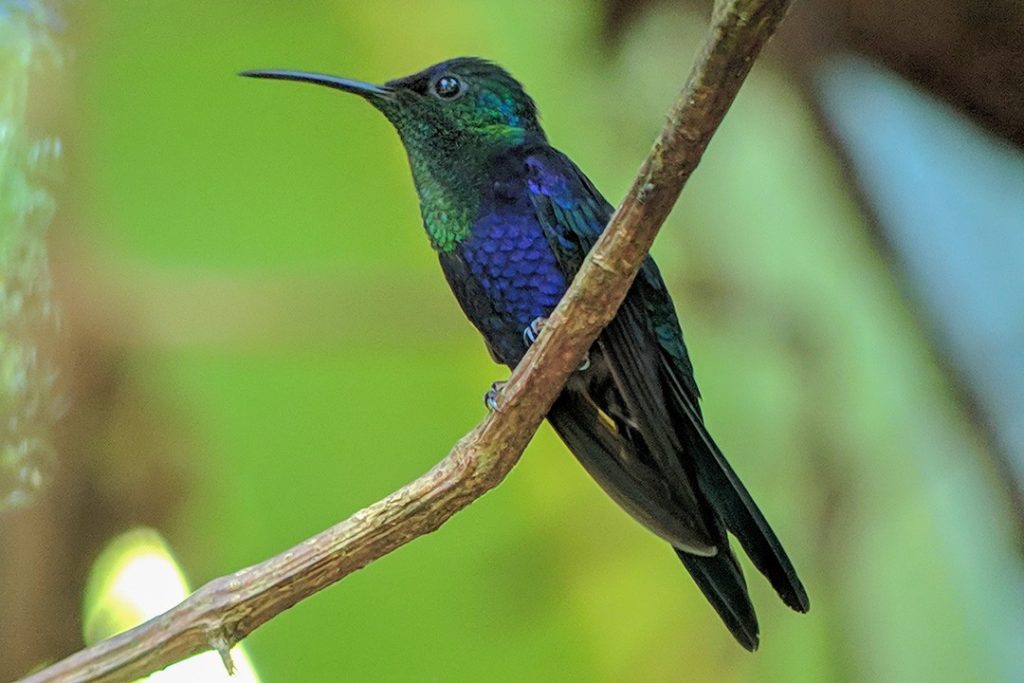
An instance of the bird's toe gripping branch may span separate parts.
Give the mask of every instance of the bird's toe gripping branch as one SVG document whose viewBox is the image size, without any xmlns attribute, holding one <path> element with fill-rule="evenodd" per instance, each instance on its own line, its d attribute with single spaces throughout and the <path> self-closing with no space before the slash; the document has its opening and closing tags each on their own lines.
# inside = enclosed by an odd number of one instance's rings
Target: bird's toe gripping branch
<svg viewBox="0 0 1024 683">
<path fill-rule="evenodd" d="M 523 340 L 527 347 L 532 346 L 536 341 L 547 320 L 545 317 L 537 317 L 523 331 Z M 581 372 L 587 370 L 590 366 L 589 352 L 578 367 L 577 371 Z"/>
<path fill-rule="evenodd" d="M 534 343 L 535 343 L 544 325 L 547 321 L 547 317 L 537 317 L 524 329 L 522 334 L 524 342 L 528 348 Z"/>
<path fill-rule="evenodd" d="M 484 394 L 483 401 L 489 411 L 494 412 L 498 410 L 502 390 L 507 383 L 506 381 L 496 381 L 491 384 L 490 389 Z"/>
</svg>

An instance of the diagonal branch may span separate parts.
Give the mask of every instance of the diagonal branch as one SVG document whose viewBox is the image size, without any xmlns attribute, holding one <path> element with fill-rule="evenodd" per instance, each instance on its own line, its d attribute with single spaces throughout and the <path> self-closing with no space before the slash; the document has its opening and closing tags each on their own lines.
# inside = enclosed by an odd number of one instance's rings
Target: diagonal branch
<svg viewBox="0 0 1024 683">
<path fill-rule="evenodd" d="M 415 481 L 303 543 L 257 565 L 211 581 L 173 609 L 137 627 L 77 653 L 25 679 L 24 683 L 51 681 L 123 681 L 138 678 L 187 657 L 215 648 L 230 666 L 229 647 L 289 607 L 417 537 L 438 529 L 448 518 L 500 483 L 517 461 L 568 378 L 604 326 L 613 318 L 657 233 L 724 116 L 755 59 L 785 13 L 790 0 L 731 0 L 717 3 L 701 54 L 628 194 L 540 335 L 504 388 L 500 409 L 462 438 L 439 464 Z"/>
</svg>

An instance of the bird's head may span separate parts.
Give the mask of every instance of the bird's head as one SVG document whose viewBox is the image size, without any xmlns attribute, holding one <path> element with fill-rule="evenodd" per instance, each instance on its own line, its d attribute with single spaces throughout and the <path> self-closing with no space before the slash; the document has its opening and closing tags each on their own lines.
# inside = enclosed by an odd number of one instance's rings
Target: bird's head
<svg viewBox="0 0 1024 683">
<path fill-rule="evenodd" d="M 258 70 L 242 72 L 243 76 L 297 81 L 321 85 L 359 95 L 368 101 L 385 115 L 398 131 L 411 157 L 426 156 L 458 164 L 488 157 L 510 147 L 533 141 L 545 141 L 533 100 L 526 94 L 520 83 L 499 66 L 479 58 L 463 57 L 442 62 L 417 73 L 378 85 L 310 72 L 279 70 Z"/>
</svg>

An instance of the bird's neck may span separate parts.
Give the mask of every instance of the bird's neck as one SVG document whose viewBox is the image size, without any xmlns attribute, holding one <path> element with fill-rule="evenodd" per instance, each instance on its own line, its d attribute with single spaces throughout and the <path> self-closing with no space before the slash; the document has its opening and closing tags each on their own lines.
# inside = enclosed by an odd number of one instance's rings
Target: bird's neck
<svg viewBox="0 0 1024 683">
<path fill-rule="evenodd" d="M 463 240 L 469 237 L 473 221 L 479 209 L 481 198 L 487 186 L 487 176 L 494 159 L 487 155 L 459 155 L 466 158 L 452 159 L 437 155 L 410 155 L 410 163 L 419 199 L 423 222 L 434 250 L 446 253 L 450 252 Z"/>
<path fill-rule="evenodd" d="M 409 151 L 409 160 L 420 203 L 422 218 L 433 248 L 440 252 L 449 253 L 462 241 L 469 237 L 482 200 L 492 182 L 492 170 L 500 159 L 539 140 L 544 141 L 543 132 L 511 136 L 504 132 L 489 144 L 465 144 L 466 140 L 452 139 L 440 150 L 435 149 L 427 153 Z"/>
<path fill-rule="evenodd" d="M 464 178 L 461 174 L 450 174 L 425 164 L 420 166 L 413 164 L 413 175 L 419 199 L 422 218 L 433 248 L 438 251 L 448 253 L 470 234 L 472 222 L 478 210 L 482 189 L 475 179 Z"/>
</svg>

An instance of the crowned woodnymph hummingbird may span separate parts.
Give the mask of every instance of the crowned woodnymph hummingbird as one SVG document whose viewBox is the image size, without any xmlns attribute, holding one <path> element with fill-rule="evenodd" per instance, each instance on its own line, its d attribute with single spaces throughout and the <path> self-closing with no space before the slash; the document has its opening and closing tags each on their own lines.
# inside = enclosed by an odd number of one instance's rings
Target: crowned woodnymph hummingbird
<svg viewBox="0 0 1024 683">
<path fill-rule="evenodd" d="M 380 111 L 395 126 L 407 152 L 426 230 L 446 278 L 467 317 L 481 333 L 493 358 L 511 368 L 520 361 L 614 211 L 586 176 L 568 157 L 550 145 L 539 123 L 536 107 L 519 82 L 498 65 L 478 58 L 456 58 L 380 86 L 311 72 L 279 70 L 246 71 L 243 76 L 311 83 L 359 95 Z M 632 517 L 669 544 L 739 643 L 751 651 L 758 646 L 759 630 L 742 571 L 726 537 L 729 531 L 786 604 L 800 612 L 808 611 L 808 597 L 780 542 L 706 429 L 699 404 L 700 396 L 673 303 L 653 259 L 647 258 L 620 310 L 589 351 L 587 361 L 574 373 L 548 414 L 548 421 L 591 476 Z M 493 406 L 495 389 L 485 398 Z"/>
</svg>

